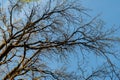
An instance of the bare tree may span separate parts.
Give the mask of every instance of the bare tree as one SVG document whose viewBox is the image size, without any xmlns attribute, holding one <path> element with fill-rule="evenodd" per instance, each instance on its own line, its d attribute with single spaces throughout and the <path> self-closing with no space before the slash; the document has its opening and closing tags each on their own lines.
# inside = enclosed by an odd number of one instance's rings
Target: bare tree
<svg viewBox="0 0 120 80">
<path fill-rule="evenodd" d="M 23 2 L 20 0 L 9 0 L 9 5 L 4 7 L 7 7 L 5 8 L 1 8 L 0 11 L 0 41 L 1 39 L 0 48 L 0 71 L 1 79 L 4 80 L 14 80 L 18 79 L 23 80 L 102 80 L 120 80 L 119 67 L 111 59 L 111 58 L 116 60 L 114 61 L 118 61 L 119 57 L 119 56 L 113 47 L 116 46 L 116 43 L 119 43 L 119 38 L 115 36 L 114 35 L 114 31 L 115 33 L 116 29 L 112 29 L 108 30 L 107 27 L 105 30 L 104 22 L 96 17 L 92 18 L 87 13 L 87 9 L 82 6 L 79 2 L 74 0 L 70 1 L 62 0 L 50 0 L 30 2 Z M 103 58 L 105 62 L 99 62 L 100 66 L 99 66 L 95 69 L 90 70 L 91 66 L 87 65 L 86 59 L 93 56 L 89 56 L 91 53 L 95 56 L 101 57 Z M 77 69 L 78 71 L 71 72 L 67 69 L 72 66 L 68 66 L 70 62 L 70 57 L 71 57 L 74 56 L 72 59 L 77 61 L 77 65 L 78 65 Z M 62 64 L 60 65 L 63 65 L 56 68 L 51 68 L 53 67 Z M 56 65 L 53 64 L 55 63 Z M 72 65 L 74 66 L 75 64 Z M 95 66 L 97 65 L 92 65 Z"/>
</svg>

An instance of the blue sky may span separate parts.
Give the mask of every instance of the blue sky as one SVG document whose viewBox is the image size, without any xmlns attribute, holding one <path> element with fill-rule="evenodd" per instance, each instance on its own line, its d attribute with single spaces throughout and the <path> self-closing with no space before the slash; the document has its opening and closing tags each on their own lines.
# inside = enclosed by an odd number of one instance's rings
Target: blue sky
<svg viewBox="0 0 120 80">
<path fill-rule="evenodd" d="M 82 0 L 83 7 L 84 6 L 88 8 L 93 10 L 89 13 L 94 16 L 98 14 L 101 14 L 101 18 L 105 21 L 106 25 L 108 25 L 108 27 L 114 25 L 119 26 L 120 24 L 120 0 Z"/>
<path fill-rule="evenodd" d="M 120 26 L 120 0 L 81 0 L 83 6 L 92 10 L 87 13 L 91 13 L 89 14 L 93 16 L 91 17 L 97 16 L 95 15 L 101 14 L 100 18 L 104 21 L 105 21 L 105 25 L 106 24 L 105 26 L 108 28 L 113 27 L 111 26 L 116 25 L 114 27 L 116 28 Z M 97 60 L 98 58 L 97 59 L 93 58 L 94 56 L 91 58 L 92 62 L 91 64 L 94 65 L 94 59 Z M 117 31 L 119 32 L 115 35 L 119 36 L 120 35 L 120 31 Z M 103 60 L 102 59 L 102 58 L 98 60 L 98 62 Z M 118 62 L 113 59 L 112 60 L 114 62 Z M 119 44 L 117 48 L 119 48 L 120 50 Z M 118 65 L 120 65 L 119 62 Z"/>
</svg>

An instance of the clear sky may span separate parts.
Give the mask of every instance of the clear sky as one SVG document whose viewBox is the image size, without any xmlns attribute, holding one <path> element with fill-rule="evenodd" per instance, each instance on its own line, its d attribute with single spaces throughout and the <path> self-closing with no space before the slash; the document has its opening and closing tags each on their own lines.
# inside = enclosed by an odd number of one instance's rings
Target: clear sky
<svg viewBox="0 0 120 80">
<path fill-rule="evenodd" d="M 98 14 L 101 14 L 101 18 L 105 21 L 106 25 L 110 26 L 114 25 L 119 26 L 120 24 L 120 0 L 82 0 L 83 7 L 84 6 L 88 8 L 93 10 L 90 12 L 93 16 L 94 16 Z"/>
<path fill-rule="evenodd" d="M 91 9 L 90 13 L 89 11 L 90 15 L 94 16 L 92 17 L 96 16 L 97 14 L 101 14 L 100 19 L 101 17 L 104 22 L 105 20 L 106 25 L 104 26 L 108 27 L 108 28 L 113 26 L 114 24 L 115 26 L 114 25 L 115 28 L 120 27 L 120 0 L 81 0 L 83 6 L 85 6 L 87 8 Z M 119 36 L 120 35 L 120 31 L 117 31 L 119 32 L 115 35 Z M 92 62 L 94 62 L 95 57 L 94 59 L 93 57 L 91 58 Z M 94 63 L 92 63 L 90 64 L 94 65 Z M 117 48 L 119 48 L 120 49 L 119 45 Z M 118 65 L 120 65 L 119 62 Z M 102 59 L 101 60 L 102 62 Z"/>
</svg>

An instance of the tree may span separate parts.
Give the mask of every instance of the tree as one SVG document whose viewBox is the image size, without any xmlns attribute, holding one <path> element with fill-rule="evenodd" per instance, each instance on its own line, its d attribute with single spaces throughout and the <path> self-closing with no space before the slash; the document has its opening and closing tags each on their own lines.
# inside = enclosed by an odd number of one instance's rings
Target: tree
<svg viewBox="0 0 120 80">
<path fill-rule="evenodd" d="M 120 68 L 117 64 L 116 64 L 110 59 L 115 59 L 116 62 L 120 59 L 119 56 L 120 55 L 115 52 L 116 49 L 112 47 L 117 45 L 115 44 L 120 42 L 119 41 L 119 37 L 114 36 L 114 31 L 115 33 L 116 29 L 105 29 L 104 22 L 97 17 L 93 18 L 88 15 L 87 13 L 87 9 L 82 6 L 78 1 L 73 0 L 69 1 L 63 0 L 50 0 L 31 2 L 25 3 L 27 2 L 22 2 L 19 0 L 9 0 L 9 6 L 5 9 L 6 8 L 1 8 L 0 13 L 0 25 L 1 23 L 0 30 L 0 41 L 1 39 L 0 48 L 0 71 L 1 79 L 4 80 L 25 79 L 34 80 L 97 80 L 104 80 L 120 80 L 119 68 Z M 98 65 L 96 69 L 89 69 L 92 67 L 86 65 L 86 60 L 88 57 L 92 57 L 91 54 L 93 54 L 93 58 L 95 56 L 102 58 L 106 62 L 99 62 L 100 66 L 99 67 Z M 72 66 L 66 66 L 69 65 L 70 59 L 73 55 L 76 58 L 71 58 L 77 61 L 78 65 L 77 70 L 79 70 L 75 72 L 71 72 L 71 71 L 67 69 Z M 58 65 L 62 65 L 56 68 L 52 68 L 54 63 L 50 61 L 54 61 Z M 50 67 L 51 65 L 52 63 L 52 67 Z M 75 65 L 74 63 L 73 66 Z"/>
</svg>

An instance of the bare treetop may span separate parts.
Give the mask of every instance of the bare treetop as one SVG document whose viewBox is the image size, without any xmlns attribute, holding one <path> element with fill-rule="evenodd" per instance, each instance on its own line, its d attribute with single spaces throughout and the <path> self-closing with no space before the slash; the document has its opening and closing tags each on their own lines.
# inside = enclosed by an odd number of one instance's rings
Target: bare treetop
<svg viewBox="0 0 120 80">
<path fill-rule="evenodd" d="M 112 29 L 108 30 L 105 26 L 103 21 L 96 16 L 97 17 L 92 17 L 87 13 L 87 9 L 81 5 L 80 1 L 70 0 L 71 1 L 63 0 L 40 0 L 36 1 L 28 0 L 9 0 L 8 3 L 8 7 L 0 9 L 0 42 L 1 40 L 0 47 L 0 73 L 1 77 L 0 79 L 5 80 L 14 80 L 18 79 L 27 80 L 97 80 L 109 80 L 120 80 L 120 76 L 118 72 L 119 66 L 118 68 L 110 58 L 114 56 L 117 62 L 119 58 L 119 54 L 117 54 L 113 48 L 117 42 L 118 44 L 119 42 L 119 37 L 114 37 L 114 32 L 118 30 Z M 92 57 L 91 54 L 95 55 L 93 56 L 103 57 L 105 61 L 105 66 L 103 62 L 101 62 L 99 67 L 92 71 L 93 70 L 88 70 L 85 68 L 91 68 L 90 66 L 86 67 L 82 67 L 87 65 L 86 59 L 89 57 Z M 78 64 L 78 72 L 74 72 L 74 73 L 67 71 L 67 67 L 69 60 L 70 56 L 72 57 L 73 55 L 78 57 L 72 58 L 77 60 L 78 61 L 77 66 Z M 52 61 L 56 62 L 56 65 L 63 64 L 61 67 L 56 68 L 52 69 L 49 64 L 55 64 L 50 61 Z M 60 60 L 61 64 L 60 62 L 56 60 Z M 73 66 L 75 65 L 74 63 Z"/>
</svg>

